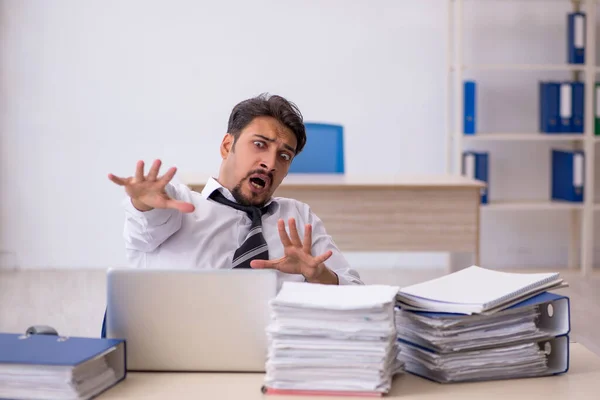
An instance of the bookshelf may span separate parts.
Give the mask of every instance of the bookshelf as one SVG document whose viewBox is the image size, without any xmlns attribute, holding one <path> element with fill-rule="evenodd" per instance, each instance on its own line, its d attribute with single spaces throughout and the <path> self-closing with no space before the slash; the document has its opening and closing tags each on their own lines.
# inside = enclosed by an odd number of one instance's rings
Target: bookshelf
<svg viewBox="0 0 600 400">
<path fill-rule="evenodd" d="M 481 204 L 481 212 L 567 212 L 570 220 L 569 229 L 568 258 L 569 268 L 579 268 L 582 274 L 587 276 L 593 272 L 594 258 L 594 219 L 600 209 L 600 199 L 596 203 L 595 174 L 600 172 L 595 170 L 595 151 L 600 139 L 594 132 L 595 105 L 594 100 L 595 85 L 600 69 L 596 62 L 596 40 L 595 36 L 598 0 L 553 0 L 545 3 L 565 3 L 573 12 L 580 11 L 586 13 L 586 21 L 584 34 L 586 46 L 585 51 L 585 64 L 550 63 L 546 64 L 510 63 L 470 64 L 465 62 L 464 19 L 465 10 L 473 0 L 447 0 L 448 18 L 447 54 L 448 66 L 448 87 L 447 112 L 448 117 L 447 138 L 447 169 L 449 173 L 461 173 L 462 153 L 472 149 L 468 146 L 475 144 L 482 146 L 500 143 L 504 146 L 521 146 L 529 142 L 562 144 L 585 152 L 584 172 L 584 202 L 555 201 L 551 199 L 538 201 L 519 200 L 495 201 L 493 192 L 494 182 L 490 182 L 491 194 L 488 204 Z M 464 110 L 463 100 L 464 92 L 463 81 L 471 79 L 468 74 L 475 71 L 512 71 L 512 73 L 564 73 L 564 80 L 577 80 L 585 84 L 584 99 L 584 133 L 573 133 L 549 134 L 525 131 L 521 132 L 477 132 L 473 135 L 464 134 L 463 120 Z M 492 158 L 494 151 L 491 147 L 487 150 Z M 482 232 L 493 227 L 480 226 Z M 566 62 L 566 47 L 563 52 Z M 493 8 L 494 2 L 489 3 Z"/>
</svg>

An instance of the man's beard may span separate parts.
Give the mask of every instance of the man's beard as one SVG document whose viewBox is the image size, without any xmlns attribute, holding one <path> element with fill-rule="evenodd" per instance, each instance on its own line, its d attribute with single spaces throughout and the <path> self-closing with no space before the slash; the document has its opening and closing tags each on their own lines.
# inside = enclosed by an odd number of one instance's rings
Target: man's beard
<svg viewBox="0 0 600 400">
<path fill-rule="evenodd" d="M 268 197 L 263 201 L 259 203 L 253 202 L 251 197 L 249 198 L 242 193 L 242 184 L 249 179 L 250 176 L 257 173 L 268 175 L 272 183 L 273 179 L 273 173 L 267 173 L 263 170 L 255 170 L 248 173 L 233 189 L 231 193 L 237 202 L 242 205 L 247 206 L 254 206 L 260 208 L 264 207 L 266 203 L 270 198 Z M 251 192 L 251 196 L 255 194 Z"/>
<path fill-rule="evenodd" d="M 236 201 L 240 204 L 246 206 L 254 206 L 260 208 L 262 208 L 266 203 L 266 201 L 260 202 L 261 203 L 256 203 L 252 202 L 249 198 L 242 193 L 241 186 L 243 181 L 236 185 L 232 191 L 232 194 Z"/>
</svg>

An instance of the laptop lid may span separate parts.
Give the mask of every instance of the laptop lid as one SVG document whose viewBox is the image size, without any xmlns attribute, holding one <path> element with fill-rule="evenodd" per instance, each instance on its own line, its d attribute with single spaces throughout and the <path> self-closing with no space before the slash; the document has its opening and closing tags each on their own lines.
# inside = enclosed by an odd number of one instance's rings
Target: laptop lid
<svg viewBox="0 0 600 400">
<path fill-rule="evenodd" d="M 277 295 L 277 276 L 275 271 L 243 269 L 235 270 L 110 269 L 107 274 L 107 314 L 106 325 L 108 338 L 122 338 L 126 340 L 126 346 L 128 370 L 153 371 L 247 371 L 264 372 L 267 352 L 267 338 L 265 330 L 270 321 L 269 300 Z"/>
</svg>

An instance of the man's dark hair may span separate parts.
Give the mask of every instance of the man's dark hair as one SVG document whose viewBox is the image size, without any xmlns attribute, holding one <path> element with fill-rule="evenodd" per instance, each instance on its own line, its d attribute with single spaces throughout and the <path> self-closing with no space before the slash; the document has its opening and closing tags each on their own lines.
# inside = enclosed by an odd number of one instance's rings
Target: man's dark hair
<svg viewBox="0 0 600 400">
<path fill-rule="evenodd" d="M 256 117 L 265 116 L 272 117 L 276 119 L 285 126 L 291 130 L 297 139 L 296 154 L 300 153 L 305 145 L 306 141 L 306 133 L 302 115 L 295 104 L 278 95 L 269 96 L 268 94 L 264 93 L 256 97 L 245 100 L 237 104 L 233 109 L 230 115 L 228 125 L 228 132 L 234 136 L 234 146 L 238 139 L 242 130 Z"/>
</svg>

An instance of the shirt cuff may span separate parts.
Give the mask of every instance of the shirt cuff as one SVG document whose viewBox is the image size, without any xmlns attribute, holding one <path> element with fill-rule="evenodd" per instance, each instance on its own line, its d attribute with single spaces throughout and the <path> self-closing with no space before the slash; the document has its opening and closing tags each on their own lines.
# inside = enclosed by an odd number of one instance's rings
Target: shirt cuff
<svg viewBox="0 0 600 400">
<path fill-rule="evenodd" d="M 358 277 L 353 275 L 349 273 L 341 273 L 332 270 L 338 277 L 338 285 L 362 285 L 364 284 Z"/>
<path fill-rule="evenodd" d="M 151 210 L 147 211 L 141 211 L 135 208 L 132 203 L 131 198 L 127 197 L 123 202 L 126 212 L 133 216 L 136 219 L 140 221 L 144 221 L 146 226 L 156 226 L 165 224 L 173 214 L 179 211 L 172 209 L 159 209 L 155 208 Z"/>
</svg>

